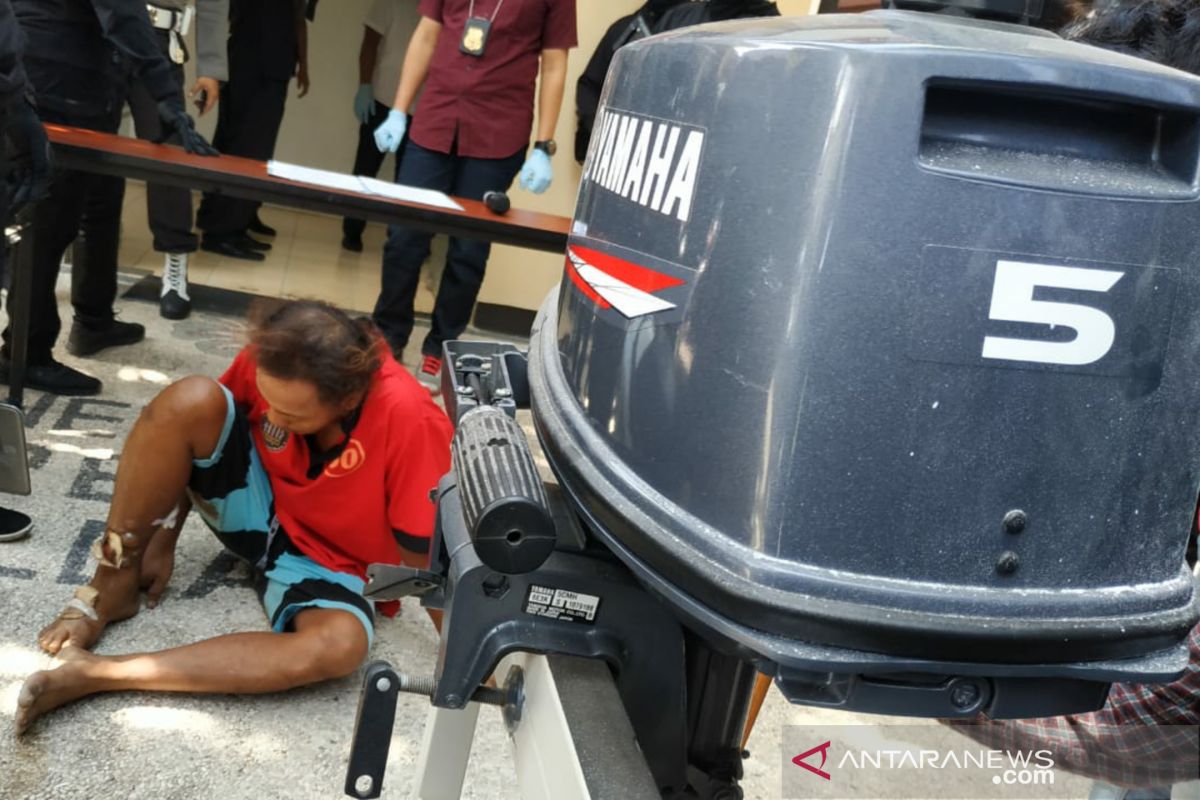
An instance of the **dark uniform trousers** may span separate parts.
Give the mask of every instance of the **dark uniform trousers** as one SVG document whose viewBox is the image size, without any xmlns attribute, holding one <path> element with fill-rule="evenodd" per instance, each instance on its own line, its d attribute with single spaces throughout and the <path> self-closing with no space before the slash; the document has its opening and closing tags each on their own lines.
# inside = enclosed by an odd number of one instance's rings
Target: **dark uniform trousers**
<svg viewBox="0 0 1200 800">
<path fill-rule="evenodd" d="M 32 223 L 32 261 L 30 321 L 28 363 L 35 365 L 47 363 L 62 327 L 55 296 L 55 287 L 63 254 L 78 234 L 87 239 L 87 263 L 72 265 L 71 299 L 76 319 L 88 326 L 102 327 L 113 319 L 113 305 L 117 291 L 117 256 L 123 182 L 116 197 L 103 204 L 86 202 L 105 177 L 75 170 L 56 168 L 46 197 L 34 209 Z M 114 112 L 102 117 L 78 117 L 43 108 L 38 114 L 44 122 L 113 133 L 117 131 L 120 116 Z M 6 328 L 3 334 L 5 356 L 7 356 L 12 332 Z"/>
<path fill-rule="evenodd" d="M 146 21 L 146 7 L 130 0 L 14 0 L 13 8 L 25 38 L 23 65 L 36 94 L 40 118 L 45 122 L 116 133 L 125 96 L 115 80 L 120 63 L 114 41 L 133 63 L 160 99 L 179 89 Z M 54 291 L 63 253 L 79 234 L 87 239 L 85 262 L 73 264 L 71 295 L 76 320 L 90 327 L 103 327 L 112 322 L 117 285 L 117 252 L 123 190 L 106 186 L 104 178 L 79 171 L 59 168 L 53 174 L 48 196 L 38 204 L 32 215 L 30 331 L 28 362 L 34 365 L 47 363 L 61 327 Z M 104 192 L 105 202 L 89 203 L 94 192 Z M 8 352 L 10 330 L 4 330 L 4 355 Z"/>
<path fill-rule="evenodd" d="M 273 78 L 263 70 L 254 54 L 243 53 L 231 46 L 229 51 L 230 73 L 231 80 L 222 87 L 216 131 L 212 143 L 221 153 L 266 161 L 273 157 L 277 137 L 284 113 L 290 79 Z M 242 234 L 251 222 L 260 204 L 256 201 L 216 194 L 205 194 L 197 216 L 197 225 L 209 236 L 218 239 Z"/>
<path fill-rule="evenodd" d="M 383 255 L 380 293 L 372 317 L 398 358 L 403 351 L 414 327 L 414 300 L 422 264 L 429 255 L 432 233 L 400 225 L 390 225 Z M 508 158 L 493 159 L 458 156 L 454 150 L 446 154 L 424 148 L 410 141 L 397 169 L 397 182 L 416 187 L 438 190 L 456 196 L 479 201 L 488 190 L 507 190 L 522 166 L 526 154 L 524 148 Z M 422 344 L 422 354 L 441 357 L 443 342 L 459 338 L 469 323 L 484 276 L 491 244 L 486 241 L 450 237 L 447 258 L 435 302 L 430 331 Z"/>
<path fill-rule="evenodd" d="M 192 191 L 182 186 L 163 186 L 159 184 L 147 184 L 146 189 L 146 215 L 150 222 L 150 230 L 154 237 L 154 248 L 161 253 L 196 253 L 197 243 L 196 234 L 192 234 Z M 158 104 L 147 85 L 130 70 L 126 82 L 127 99 L 133 119 L 133 129 L 139 139 L 176 145 L 180 144 L 179 134 L 172 131 L 167 139 L 162 138 L 163 130 L 162 119 L 158 112 Z M 170 59 L 170 39 L 168 31 L 156 30 L 155 34 L 164 58 Z M 172 63 L 172 73 L 180 87 L 179 101 L 184 103 L 184 66 Z M 125 178 L 112 178 L 108 184 L 122 184 L 119 192 L 111 185 L 107 189 L 111 197 L 124 197 Z M 104 191 L 97 192 L 96 203 L 103 201 Z"/>
<path fill-rule="evenodd" d="M 73 272 L 95 270 L 97 264 L 107 266 L 110 260 L 115 264 L 117 256 L 106 251 L 119 246 L 120 215 L 112 215 L 108 210 L 122 207 L 126 179 L 116 176 L 93 176 L 85 203 L 84 219 L 101 220 L 114 226 L 117 230 L 101 232 L 82 230 L 73 250 Z M 190 189 L 163 185 L 147 184 L 147 209 L 149 225 L 154 237 L 154 249 L 160 252 L 187 253 L 197 251 L 197 238 L 192 231 L 192 201 Z M 156 100 L 144 82 L 137 78 L 130 69 L 124 85 L 138 139 L 157 141 L 163 136 L 163 126 Z M 164 57 L 169 53 L 168 32 L 156 30 Z M 173 65 L 176 81 L 182 88 L 184 77 L 182 65 Z M 173 133 L 166 141 L 172 144 L 180 144 L 178 135 Z"/>
</svg>

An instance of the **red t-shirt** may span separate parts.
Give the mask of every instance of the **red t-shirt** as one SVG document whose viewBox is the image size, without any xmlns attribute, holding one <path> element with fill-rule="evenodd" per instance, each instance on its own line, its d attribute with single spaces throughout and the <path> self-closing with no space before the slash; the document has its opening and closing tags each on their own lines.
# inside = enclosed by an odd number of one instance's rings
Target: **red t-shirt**
<svg viewBox="0 0 1200 800">
<path fill-rule="evenodd" d="M 304 437 L 288 434 L 281 444 L 275 437 L 269 447 L 262 428 L 268 406 L 256 388 L 256 363 L 249 349 L 243 350 L 220 379 L 247 413 L 256 449 L 272 484 L 277 519 L 289 538 L 303 552 L 322 566 L 363 577 L 369 563 L 400 563 L 394 531 L 427 540 L 433 533 L 435 506 L 429 494 L 450 467 L 451 423 L 426 390 L 388 354 L 371 384 L 359 418 L 341 455 L 327 464 L 316 479 L 309 480 L 310 449 Z"/>
<path fill-rule="evenodd" d="M 495 14 L 481 57 L 459 51 L 472 0 L 420 0 L 419 14 L 442 25 L 421 95 L 412 122 L 410 137 L 421 147 L 449 154 L 457 136 L 458 156 L 496 159 L 510 157 L 529 146 L 534 114 L 534 97 L 541 52 L 546 49 L 569 49 L 577 45 L 575 0 L 474 0 L 474 16 L 489 19 Z"/>
</svg>

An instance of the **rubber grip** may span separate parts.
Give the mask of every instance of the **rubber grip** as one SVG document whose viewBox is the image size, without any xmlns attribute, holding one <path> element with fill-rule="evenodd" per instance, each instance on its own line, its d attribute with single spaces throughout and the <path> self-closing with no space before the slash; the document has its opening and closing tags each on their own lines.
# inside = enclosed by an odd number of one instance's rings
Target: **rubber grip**
<svg viewBox="0 0 1200 800">
<path fill-rule="evenodd" d="M 540 567 L 556 546 L 556 535 L 545 492 L 524 433 L 516 422 L 498 407 L 482 406 L 467 413 L 460 419 L 452 444 L 453 468 L 458 481 L 465 520 L 478 556 L 488 567 L 502 573 L 517 574 L 529 572 Z"/>
</svg>

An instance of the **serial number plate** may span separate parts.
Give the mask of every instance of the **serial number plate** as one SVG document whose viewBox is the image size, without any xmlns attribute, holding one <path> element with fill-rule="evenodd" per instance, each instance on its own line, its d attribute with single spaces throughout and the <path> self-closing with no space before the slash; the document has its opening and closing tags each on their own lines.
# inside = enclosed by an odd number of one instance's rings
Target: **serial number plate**
<svg viewBox="0 0 1200 800">
<path fill-rule="evenodd" d="M 570 622 L 594 623 L 601 597 L 537 585 L 530 585 L 525 602 L 525 612 L 532 615 L 552 618 Z"/>
</svg>

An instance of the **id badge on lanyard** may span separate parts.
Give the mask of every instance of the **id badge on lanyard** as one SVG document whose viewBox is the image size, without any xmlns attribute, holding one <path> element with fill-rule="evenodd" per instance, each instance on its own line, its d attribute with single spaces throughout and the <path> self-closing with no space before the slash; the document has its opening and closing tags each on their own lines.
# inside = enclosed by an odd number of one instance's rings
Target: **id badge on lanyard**
<svg viewBox="0 0 1200 800">
<path fill-rule="evenodd" d="M 491 28 L 491 21 L 482 17 L 470 17 L 466 22 L 460 44 L 460 51 L 470 56 L 481 57 L 484 53 Z"/>
<path fill-rule="evenodd" d="M 460 52 L 477 58 L 483 56 L 491 30 L 493 24 L 505 0 L 499 0 L 490 17 L 475 16 L 474 12 L 475 0 L 471 0 L 468 12 L 468 18 L 464 26 L 462 38 L 460 42 Z"/>
</svg>

